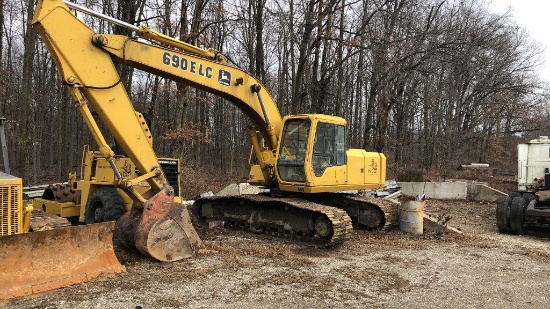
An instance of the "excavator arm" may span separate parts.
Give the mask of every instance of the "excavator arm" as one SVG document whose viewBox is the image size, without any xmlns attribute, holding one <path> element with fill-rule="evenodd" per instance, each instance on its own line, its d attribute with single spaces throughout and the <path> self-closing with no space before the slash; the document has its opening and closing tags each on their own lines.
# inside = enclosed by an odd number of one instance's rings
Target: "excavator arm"
<svg viewBox="0 0 550 309">
<path fill-rule="evenodd" d="M 253 147 L 266 180 L 272 180 L 276 178 L 274 174 L 275 154 L 282 127 L 282 119 L 274 100 L 262 84 L 250 73 L 230 65 L 222 54 L 212 49 L 206 50 L 164 35 L 144 26 L 137 27 L 67 1 L 47 0 L 40 3 L 33 23 L 54 55 L 64 82 L 82 93 L 95 109 L 102 102 L 112 99 L 126 102 L 122 104 L 108 104 L 109 109 L 99 115 L 128 154 L 132 159 L 143 164 L 143 169 L 151 174 L 156 168 L 154 155 L 144 155 L 140 158 L 131 150 L 138 150 L 141 155 L 141 146 L 133 142 L 137 139 L 141 142 L 151 138 L 148 132 L 143 136 L 121 136 L 127 132 L 137 132 L 137 127 L 117 126 L 116 119 L 109 119 L 110 115 L 127 115 L 129 110 L 121 110 L 123 106 L 131 106 L 124 88 L 121 84 L 113 62 L 117 62 L 177 81 L 219 96 L 234 104 L 251 120 L 254 126 L 250 129 L 253 145 L 260 145 L 254 132 L 259 131 L 265 141 L 267 148 Z M 134 31 L 137 37 L 96 33 L 68 11 L 68 7 L 122 26 Z M 108 158 L 113 155 L 101 138 L 96 138 L 104 157 Z M 152 186 L 162 190 L 165 183 L 161 176 L 149 180 Z M 70 33 L 66 32 L 67 22 L 72 26 Z M 93 134 L 98 130 L 89 125 Z"/>
<path fill-rule="evenodd" d="M 144 120 L 137 115 L 115 67 L 111 55 L 91 42 L 96 33 L 73 14 L 65 2 L 58 0 L 43 0 L 38 3 L 32 23 L 34 28 L 46 44 L 57 66 L 61 81 L 66 84 L 80 111 L 102 154 L 111 164 L 117 178 L 117 185 L 126 191 L 134 200 L 134 208 L 118 221 L 115 235 L 125 246 L 138 249 L 142 254 L 163 261 L 177 260 L 192 255 L 200 245 L 200 239 L 191 225 L 188 211 L 183 205 L 174 203 L 173 191 L 161 168 L 152 146 L 151 137 Z M 88 105 L 94 110 L 120 145 L 142 174 L 137 180 L 124 179 L 114 163 L 114 153 L 108 145 L 92 115 Z M 133 188 L 137 181 L 147 181 L 152 189 L 142 196 Z"/>
</svg>

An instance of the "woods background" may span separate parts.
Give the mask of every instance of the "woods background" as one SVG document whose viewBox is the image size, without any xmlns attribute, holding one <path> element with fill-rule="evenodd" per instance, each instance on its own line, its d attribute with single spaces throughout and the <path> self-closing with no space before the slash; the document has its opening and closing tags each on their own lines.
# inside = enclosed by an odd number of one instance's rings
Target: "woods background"
<svg viewBox="0 0 550 309">
<path fill-rule="evenodd" d="M 96 1 L 80 0 L 76 2 L 132 24 L 145 24 L 168 35 L 199 46 L 218 49 L 239 66 L 253 73 L 268 87 L 283 115 L 302 113 L 325 113 L 344 117 L 348 122 L 349 147 L 382 152 L 388 157 L 388 178 L 403 178 L 409 170 L 418 170 L 425 179 L 449 176 L 459 165 L 474 162 L 489 163 L 501 172 L 516 172 L 516 143 L 550 133 L 546 86 L 534 72 L 541 61 L 541 48 L 531 42 L 527 33 L 515 23 L 510 12 L 497 16 L 489 10 L 487 1 L 465 0 L 175 0 Z M 58 79 L 55 66 L 47 50 L 29 24 L 36 4 L 34 0 L 0 0 L 0 116 L 6 117 L 6 128 L 12 173 L 23 178 L 26 185 L 64 181 L 70 171 L 79 171 L 83 144 L 95 145 L 69 95 Z M 120 67 L 121 74 L 137 110 L 154 114 L 155 148 L 159 156 L 179 157 L 182 161 L 184 192 L 188 198 L 213 184 L 246 179 L 250 146 L 245 130 L 251 123 L 237 109 L 222 99 L 168 80 L 129 68 Z M 98 32 L 121 33 L 125 30 L 79 14 Z"/>
</svg>

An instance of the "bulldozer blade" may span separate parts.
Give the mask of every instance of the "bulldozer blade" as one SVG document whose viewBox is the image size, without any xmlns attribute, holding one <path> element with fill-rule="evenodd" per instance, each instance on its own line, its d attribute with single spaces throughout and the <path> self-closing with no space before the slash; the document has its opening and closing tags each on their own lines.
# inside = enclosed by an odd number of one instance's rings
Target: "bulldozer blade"
<svg viewBox="0 0 550 309">
<path fill-rule="evenodd" d="M 82 226 L 61 228 L 45 231 L 0 237 L 0 290 L 0 299 L 6 299 L 38 293 L 89 280 L 103 273 L 116 273 L 125 272 L 125 267 L 120 264 L 114 253 L 112 237 L 114 222 L 105 223 Z"/>
<path fill-rule="evenodd" d="M 117 243 L 131 251 L 138 251 L 144 255 L 159 261 L 167 262 L 170 261 L 175 261 L 191 257 L 197 253 L 201 246 L 201 241 L 197 233 L 191 223 L 191 219 L 188 211 L 185 205 L 174 202 L 174 198 L 161 192 L 156 195 L 145 203 L 144 208 L 140 209 L 133 208 L 119 219 L 116 224 L 114 238 Z"/>
</svg>

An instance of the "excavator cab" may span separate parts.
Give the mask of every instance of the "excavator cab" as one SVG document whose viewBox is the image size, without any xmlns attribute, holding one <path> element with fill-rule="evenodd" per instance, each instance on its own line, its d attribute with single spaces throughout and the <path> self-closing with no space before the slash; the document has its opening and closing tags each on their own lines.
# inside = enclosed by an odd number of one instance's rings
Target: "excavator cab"
<svg viewBox="0 0 550 309">
<path fill-rule="evenodd" d="M 290 119 L 285 122 L 282 138 L 282 144 L 279 151 L 279 157 L 277 164 L 279 175 L 282 181 L 297 182 L 307 182 L 306 171 L 313 171 L 314 177 L 322 177 L 328 167 L 341 166 L 346 164 L 345 146 L 345 124 L 332 123 L 320 121 L 314 122 L 314 126 L 315 130 L 312 130 L 312 119 L 308 118 L 299 118 L 297 119 Z M 312 132 L 312 138 L 310 141 L 310 132 Z M 309 166 L 312 168 L 305 168 Z"/>
<path fill-rule="evenodd" d="M 310 183 L 323 176 L 329 167 L 345 166 L 346 162 L 345 145 L 345 120 L 336 117 L 321 115 L 298 115 L 300 116 L 290 117 L 285 119 L 283 129 L 281 142 L 277 164 L 278 175 L 280 182 L 303 183 Z"/>
<path fill-rule="evenodd" d="M 343 118 L 332 116 L 316 114 L 285 116 L 281 137 L 276 165 L 279 188 L 286 191 L 310 193 L 366 189 L 379 187 L 385 181 L 385 158 L 382 154 L 355 149 L 347 151 L 346 138 L 346 122 Z M 348 161 L 354 164 L 348 166 Z"/>
</svg>

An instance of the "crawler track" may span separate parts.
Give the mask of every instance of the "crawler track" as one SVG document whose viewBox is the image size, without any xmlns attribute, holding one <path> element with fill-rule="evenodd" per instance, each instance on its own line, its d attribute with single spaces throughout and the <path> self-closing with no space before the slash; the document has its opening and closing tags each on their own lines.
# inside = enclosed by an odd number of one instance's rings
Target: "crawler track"
<svg viewBox="0 0 550 309">
<path fill-rule="evenodd" d="M 354 229 L 379 230 L 387 230 L 392 228 L 398 224 L 398 203 L 392 201 L 379 198 L 367 197 L 356 194 L 336 193 L 302 194 L 283 192 L 274 192 L 278 196 L 285 196 L 305 200 L 319 204 L 337 208 L 344 210 L 352 218 Z"/>
<path fill-rule="evenodd" d="M 358 229 L 377 230 L 389 230 L 398 224 L 398 205 L 394 202 L 380 198 L 364 197 L 356 195 L 344 194 L 324 194 L 325 200 L 324 204 L 340 208 L 346 211 L 353 221 L 354 227 Z"/>
<path fill-rule="evenodd" d="M 297 198 L 291 198 L 273 197 L 265 195 L 242 195 L 238 196 L 216 196 L 198 199 L 195 203 L 200 210 L 203 217 L 213 220 L 223 220 L 226 226 L 238 227 L 259 233 L 263 233 L 280 236 L 289 236 L 306 241 L 324 245 L 334 245 L 345 241 L 353 228 L 351 219 L 344 210 L 337 208 Z"/>
</svg>

